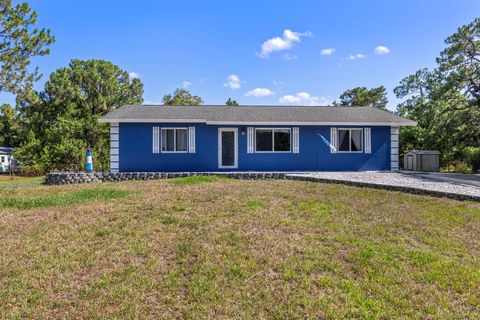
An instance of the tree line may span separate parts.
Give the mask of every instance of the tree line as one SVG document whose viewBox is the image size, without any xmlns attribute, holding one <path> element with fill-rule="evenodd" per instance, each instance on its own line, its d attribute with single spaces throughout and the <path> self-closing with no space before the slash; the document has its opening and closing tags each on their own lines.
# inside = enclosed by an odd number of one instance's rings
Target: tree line
<svg viewBox="0 0 480 320">
<path fill-rule="evenodd" d="M 84 149 L 91 148 L 95 155 L 97 169 L 107 170 L 109 166 L 109 136 L 108 125 L 99 123 L 98 118 L 118 107 L 128 104 L 141 104 L 143 100 L 143 85 L 139 78 L 131 78 L 128 72 L 110 62 L 96 59 L 88 60 L 72 60 L 68 66 L 58 69 L 51 74 L 40 92 L 33 90 L 33 85 L 42 75 L 30 66 L 31 57 L 49 55 L 49 46 L 56 40 L 49 30 L 37 27 L 36 14 L 25 2 L 13 6 L 10 0 L 0 0 L 0 7 L 0 92 L 9 92 L 16 95 L 16 108 L 6 104 L 0 105 L 0 145 L 15 147 L 15 155 L 24 170 L 42 173 L 53 170 L 81 170 L 85 161 Z M 441 151 L 443 167 L 448 170 L 471 172 L 480 170 L 480 18 L 462 27 L 445 40 L 446 47 L 436 60 L 436 67 L 432 70 L 422 69 L 404 78 L 394 90 L 395 95 L 402 100 L 395 112 L 418 122 L 417 127 L 400 128 L 400 154 L 415 149 L 435 149 Z M 385 110 L 388 103 L 386 88 L 382 86 L 375 88 L 357 87 L 344 91 L 333 105 L 370 106 Z M 171 94 L 164 95 L 163 105 L 200 105 L 204 102 L 200 96 L 193 95 L 185 89 L 177 89 Z M 224 103 L 229 106 L 238 106 L 238 102 L 230 98 Z"/>
</svg>

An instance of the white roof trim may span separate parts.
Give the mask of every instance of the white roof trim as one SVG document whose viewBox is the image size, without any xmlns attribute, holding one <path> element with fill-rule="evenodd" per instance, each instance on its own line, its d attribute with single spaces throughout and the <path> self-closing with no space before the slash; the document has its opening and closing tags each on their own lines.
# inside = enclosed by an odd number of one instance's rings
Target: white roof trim
<svg viewBox="0 0 480 320">
<path fill-rule="evenodd" d="M 290 121 L 280 122 L 276 121 L 272 122 L 255 122 L 247 121 L 249 122 L 233 121 L 207 121 L 206 124 L 209 125 L 220 125 L 218 124 L 227 125 L 279 125 L 296 126 L 300 125 L 305 126 L 312 125 L 335 126 L 333 125 L 345 126 L 349 125 L 384 126 L 413 126 L 416 124 L 393 122 L 339 122 L 327 122 L 295 121 Z"/>
<path fill-rule="evenodd" d="M 207 120 L 197 119 L 108 119 L 100 118 L 98 121 L 102 123 L 156 123 L 205 123 L 206 121 Z"/>
<path fill-rule="evenodd" d="M 273 122 L 229 121 L 208 121 L 200 119 L 99 119 L 99 122 L 106 123 L 181 123 L 204 123 L 208 125 L 273 125 L 302 126 L 316 125 L 317 126 L 347 126 L 351 125 L 372 126 L 414 126 L 417 124 L 412 121 L 411 123 L 407 122 L 340 122 L 303 122 L 299 121 Z"/>
</svg>

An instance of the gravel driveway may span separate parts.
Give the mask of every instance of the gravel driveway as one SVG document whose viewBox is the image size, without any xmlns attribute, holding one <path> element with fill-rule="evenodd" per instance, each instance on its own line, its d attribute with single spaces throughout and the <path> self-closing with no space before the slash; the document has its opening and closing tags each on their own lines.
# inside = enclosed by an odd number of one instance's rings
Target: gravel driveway
<svg viewBox="0 0 480 320">
<path fill-rule="evenodd" d="M 471 200 L 480 201 L 480 188 L 474 185 L 462 184 L 461 181 L 447 181 L 430 179 L 424 175 L 407 174 L 399 172 L 379 171 L 367 171 L 365 172 L 324 172 L 306 173 L 290 174 L 290 176 L 300 178 L 305 178 L 305 180 L 316 180 L 326 182 L 336 182 L 362 186 L 383 187 L 395 190 L 444 196 L 455 198 L 461 198 Z"/>
</svg>

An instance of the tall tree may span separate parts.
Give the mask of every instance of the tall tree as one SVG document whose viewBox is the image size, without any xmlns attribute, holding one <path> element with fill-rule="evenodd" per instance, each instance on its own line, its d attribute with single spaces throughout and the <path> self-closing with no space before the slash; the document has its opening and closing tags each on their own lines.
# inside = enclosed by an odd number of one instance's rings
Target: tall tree
<svg viewBox="0 0 480 320">
<path fill-rule="evenodd" d="M 137 104 L 142 103 L 143 85 L 138 78 L 130 79 L 128 72 L 120 69 L 119 67 L 108 61 L 92 59 L 93 60 L 72 60 L 68 67 L 58 69 L 51 75 L 45 86 L 43 97 L 46 102 L 56 107 L 59 112 L 66 112 L 70 105 L 74 105 L 78 117 L 83 117 L 103 115 L 116 108 L 125 104 Z"/>
<path fill-rule="evenodd" d="M 440 57 L 437 58 L 438 70 L 441 73 L 445 83 L 445 87 L 462 93 L 469 102 L 465 108 L 472 107 L 480 108 L 480 18 L 476 18 L 472 23 L 461 27 L 452 35 L 445 40 L 447 47 L 441 52 Z M 461 108 L 456 107 L 452 110 L 461 110 Z"/>
<path fill-rule="evenodd" d="M 405 100 L 397 106 L 398 113 L 417 121 L 417 127 L 409 128 L 402 128 L 400 132 L 400 145 L 401 153 L 414 149 L 437 149 L 441 151 L 443 165 L 449 165 L 462 160 L 474 170 L 480 170 L 480 97 L 480 19 L 476 19 L 473 23 L 462 27 L 445 41 L 447 46 L 437 59 L 437 67 L 431 71 L 423 69 L 403 79 L 394 91 L 397 97 Z"/>
<path fill-rule="evenodd" d="M 0 108 L 0 146 L 6 146 L 15 147 L 19 141 L 20 129 L 20 125 L 19 120 L 17 116 L 16 110 L 8 104 L 3 104 Z"/>
<path fill-rule="evenodd" d="M 380 86 L 380 87 L 369 89 L 365 87 L 356 87 L 352 89 L 346 91 L 341 94 L 339 103 L 335 102 L 334 104 L 338 105 L 359 106 L 372 106 L 380 109 L 385 110 L 388 102 L 385 86 Z"/>
<path fill-rule="evenodd" d="M 33 163 L 44 163 L 60 169 L 82 169 L 83 148 L 88 147 L 93 148 L 97 163 L 106 168 L 108 164 L 109 135 L 107 125 L 98 123 L 99 117 L 116 108 L 126 104 L 142 104 L 143 85 L 139 79 L 131 79 L 126 71 L 109 62 L 101 60 L 72 60 L 68 67 L 58 69 L 50 75 L 43 92 L 23 95 L 17 101 L 22 118 L 25 122 L 25 140 L 30 142 L 27 147 L 35 146 L 37 149 L 40 144 L 42 152 L 37 153 L 44 159 Z M 28 161 L 21 156 L 29 154 L 18 150 L 19 160 Z"/>
<path fill-rule="evenodd" d="M 0 92 L 5 91 L 17 94 L 35 81 L 39 79 L 40 75 L 36 67 L 32 72 L 29 69 L 31 57 L 42 56 L 49 54 L 48 46 L 54 42 L 54 37 L 50 34 L 50 30 L 36 28 L 37 20 L 37 15 L 35 11 L 32 11 L 28 4 L 25 2 L 12 6 L 12 0 L 0 0 L 0 69 Z"/>
<path fill-rule="evenodd" d="M 180 88 L 177 88 L 174 92 L 173 94 L 168 94 L 163 97 L 163 104 L 166 105 L 176 105 L 195 106 L 203 104 L 203 101 L 200 96 L 192 95 L 188 90 Z"/>
<path fill-rule="evenodd" d="M 228 99 L 225 104 L 228 106 L 239 106 L 239 104 L 236 100 L 229 98 Z"/>
</svg>

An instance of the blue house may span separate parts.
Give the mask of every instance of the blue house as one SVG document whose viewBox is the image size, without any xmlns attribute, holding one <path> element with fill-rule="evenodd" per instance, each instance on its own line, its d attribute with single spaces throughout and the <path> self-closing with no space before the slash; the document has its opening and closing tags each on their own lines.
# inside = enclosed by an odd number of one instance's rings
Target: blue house
<svg viewBox="0 0 480 320">
<path fill-rule="evenodd" d="M 128 105 L 115 110 L 102 117 L 99 121 L 110 123 L 110 147 L 111 171 L 131 172 L 254 171 L 337 171 L 398 170 L 398 126 L 414 126 L 415 122 L 386 111 L 371 107 L 247 106 L 170 106 L 148 105 L 136 106 Z"/>
</svg>

